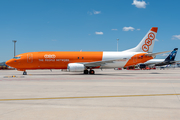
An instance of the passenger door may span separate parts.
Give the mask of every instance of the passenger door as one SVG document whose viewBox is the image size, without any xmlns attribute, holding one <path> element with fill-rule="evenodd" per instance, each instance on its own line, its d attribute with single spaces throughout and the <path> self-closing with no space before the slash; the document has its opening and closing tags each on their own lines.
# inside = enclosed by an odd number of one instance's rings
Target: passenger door
<svg viewBox="0 0 180 120">
<path fill-rule="evenodd" d="M 32 63 L 33 61 L 33 54 L 27 54 L 27 63 Z"/>
</svg>

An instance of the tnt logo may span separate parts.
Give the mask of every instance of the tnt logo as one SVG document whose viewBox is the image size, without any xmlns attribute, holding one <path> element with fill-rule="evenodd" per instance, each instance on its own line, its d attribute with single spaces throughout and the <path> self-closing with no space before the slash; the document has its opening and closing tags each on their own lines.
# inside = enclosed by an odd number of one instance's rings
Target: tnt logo
<svg viewBox="0 0 180 120">
<path fill-rule="evenodd" d="M 52 54 L 46 54 L 45 53 L 44 58 L 56 58 L 56 55 Z"/>
<path fill-rule="evenodd" d="M 148 34 L 148 38 L 145 40 L 145 44 L 143 44 L 142 49 L 145 53 L 146 52 L 149 50 L 149 46 L 151 46 L 152 42 L 152 40 L 156 39 L 155 38 L 155 34 L 151 32 Z"/>
</svg>

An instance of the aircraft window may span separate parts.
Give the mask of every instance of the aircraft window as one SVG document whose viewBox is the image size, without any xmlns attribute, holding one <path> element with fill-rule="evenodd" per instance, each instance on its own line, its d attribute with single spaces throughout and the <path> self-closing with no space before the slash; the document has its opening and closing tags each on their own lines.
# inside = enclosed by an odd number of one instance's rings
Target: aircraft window
<svg viewBox="0 0 180 120">
<path fill-rule="evenodd" d="M 14 57 L 14 59 L 20 59 L 22 57 Z"/>
<path fill-rule="evenodd" d="M 84 57 L 81 58 L 84 59 Z"/>
</svg>

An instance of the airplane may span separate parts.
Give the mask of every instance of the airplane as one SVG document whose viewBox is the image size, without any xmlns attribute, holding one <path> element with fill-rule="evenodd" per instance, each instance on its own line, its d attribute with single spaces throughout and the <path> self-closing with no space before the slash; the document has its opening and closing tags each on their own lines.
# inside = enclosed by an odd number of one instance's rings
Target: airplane
<svg viewBox="0 0 180 120">
<path fill-rule="evenodd" d="M 1 66 L 6 66 L 5 62 L 1 62 L 0 65 Z"/>
<path fill-rule="evenodd" d="M 162 66 L 172 64 L 179 62 L 180 62 L 180 61 L 174 61 L 175 58 L 178 50 L 178 48 L 175 48 L 167 57 L 166 59 L 153 59 L 147 61 L 147 62 L 137 65 L 141 68 L 140 69 L 146 68 L 146 66 Z"/>
<path fill-rule="evenodd" d="M 145 36 L 136 47 L 120 52 L 81 52 L 83 51 L 77 52 L 57 52 L 59 51 L 53 52 L 32 52 L 20 54 L 14 57 L 14 58 L 7 61 L 6 64 L 10 66 L 15 68 L 20 71 L 24 71 L 22 75 L 27 75 L 27 74 L 26 70 L 45 69 L 66 69 L 71 72 L 84 72 L 84 74 L 95 74 L 95 71 L 92 69 L 106 69 L 111 68 L 124 67 L 146 62 L 147 61 L 154 58 L 156 55 L 168 52 L 170 51 L 168 51 L 156 53 L 152 53 L 156 36 L 158 28 L 156 27 L 152 27 Z"/>
<path fill-rule="evenodd" d="M 0 69 L 7 69 L 9 67 L 4 63 L 6 62 L 1 62 L 0 65 Z"/>
</svg>

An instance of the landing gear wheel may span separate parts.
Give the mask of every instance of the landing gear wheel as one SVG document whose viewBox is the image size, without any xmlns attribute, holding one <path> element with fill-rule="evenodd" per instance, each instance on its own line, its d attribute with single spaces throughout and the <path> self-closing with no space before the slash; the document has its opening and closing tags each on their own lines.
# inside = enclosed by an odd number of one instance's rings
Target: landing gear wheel
<svg viewBox="0 0 180 120">
<path fill-rule="evenodd" d="M 27 75 L 27 72 L 25 71 L 24 70 L 23 75 Z"/>
<path fill-rule="evenodd" d="M 84 74 L 88 74 L 88 70 L 84 70 Z"/>
<path fill-rule="evenodd" d="M 94 70 L 90 70 L 89 73 L 90 74 L 95 74 L 95 71 Z"/>
</svg>

